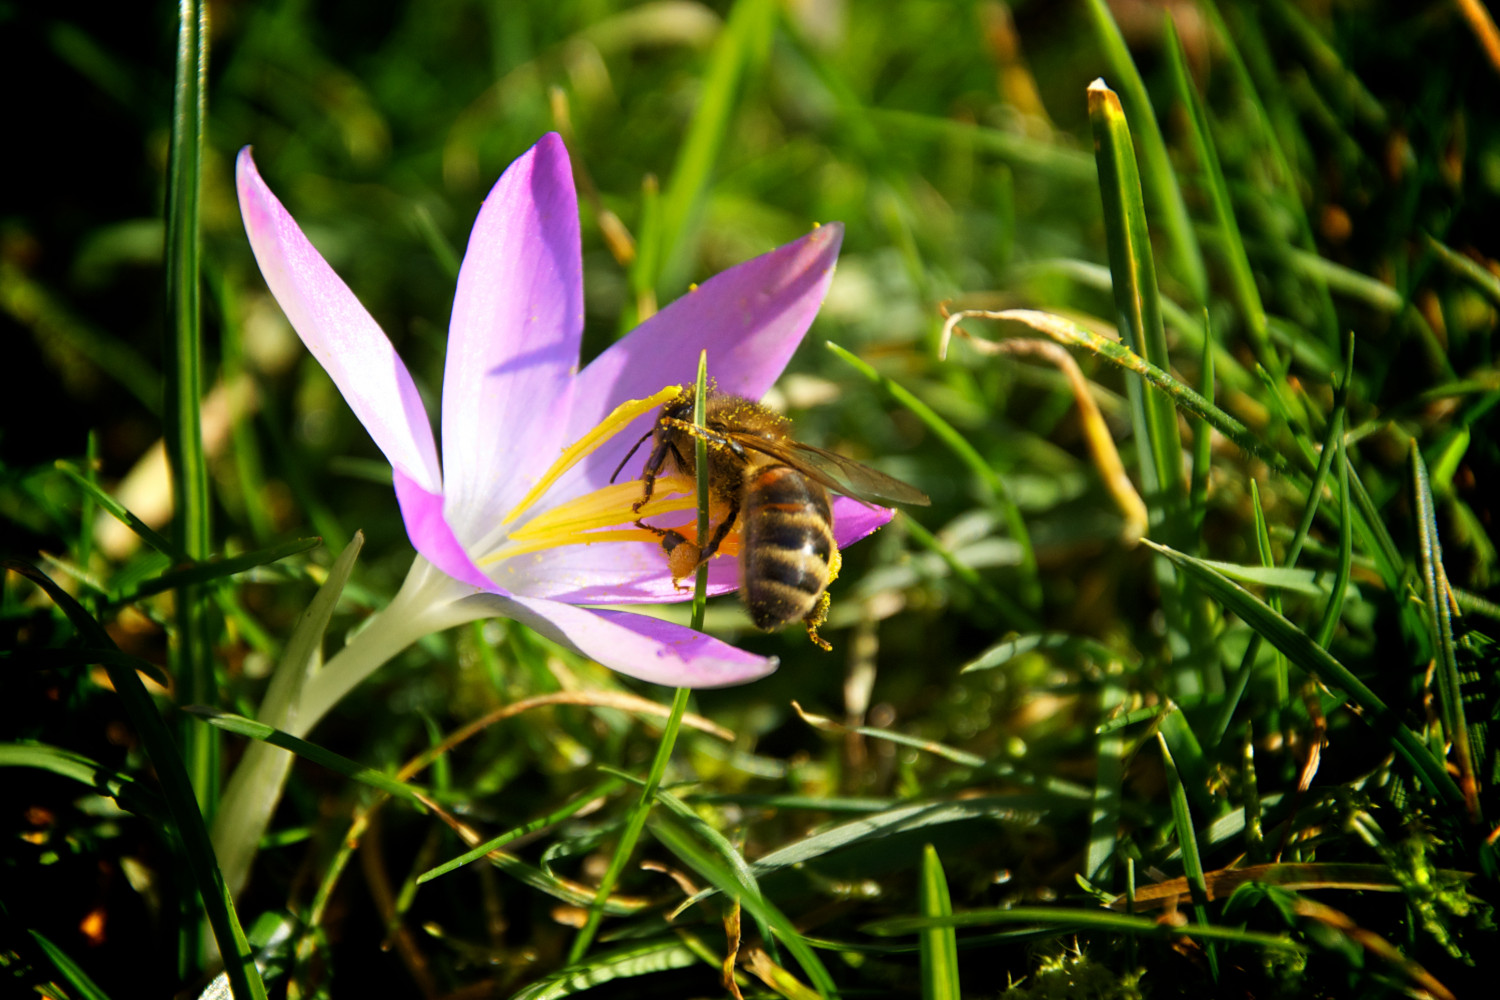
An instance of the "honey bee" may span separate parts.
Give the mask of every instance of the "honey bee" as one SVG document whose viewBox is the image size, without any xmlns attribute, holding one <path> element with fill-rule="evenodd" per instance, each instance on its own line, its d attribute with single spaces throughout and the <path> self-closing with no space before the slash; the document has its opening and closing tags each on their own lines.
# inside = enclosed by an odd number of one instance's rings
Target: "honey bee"
<svg viewBox="0 0 1500 1000">
<path fill-rule="evenodd" d="M 659 535 L 674 581 L 685 578 L 716 553 L 738 519 L 741 523 L 740 593 L 755 627 L 769 632 L 801 619 L 814 643 L 828 651 L 832 647 L 817 634 L 827 617 L 829 599 L 826 589 L 839 570 L 840 556 L 835 541 L 829 489 L 872 506 L 882 501 L 927 506 L 929 498 L 917 489 L 852 460 L 791 438 L 789 420 L 756 402 L 709 388 L 701 428 L 692 422 L 696 390 L 690 386 L 662 407 L 652 430 L 632 447 L 615 471 L 615 477 L 649 436 L 653 444 L 641 474 L 644 494 L 633 505 L 637 526 Z M 657 476 L 674 472 L 689 477 L 696 476 L 695 437 L 706 443 L 711 500 L 726 510 L 705 547 L 690 541 L 676 530 L 647 524 L 638 516 L 652 497 Z"/>
</svg>

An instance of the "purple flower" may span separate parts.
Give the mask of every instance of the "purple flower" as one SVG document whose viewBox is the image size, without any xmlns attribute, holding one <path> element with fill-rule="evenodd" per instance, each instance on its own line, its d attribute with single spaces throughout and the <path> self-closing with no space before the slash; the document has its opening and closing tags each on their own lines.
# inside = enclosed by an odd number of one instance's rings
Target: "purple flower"
<svg viewBox="0 0 1500 1000">
<path fill-rule="evenodd" d="M 777 664 L 676 624 L 590 605 L 681 601 L 656 538 L 631 526 L 630 502 L 640 495 L 639 483 L 608 485 L 609 477 L 632 444 L 650 428 L 655 404 L 636 406 L 628 423 L 608 419 L 619 406 L 692 381 L 700 350 L 707 350 L 710 374 L 724 391 L 758 399 L 779 375 L 813 319 L 831 278 L 843 230 L 836 223 L 720 274 L 658 313 L 579 371 L 583 310 L 578 209 L 567 152 L 558 135 L 548 134 L 509 167 L 481 207 L 460 272 L 451 318 L 442 400 L 442 462 L 416 386 L 388 339 L 262 181 L 247 147 L 239 155 L 236 180 L 247 233 L 266 281 L 300 337 L 329 374 L 389 462 L 404 523 L 418 557 L 400 595 L 382 615 L 401 619 L 388 640 L 403 647 L 428 632 L 484 617 L 509 617 L 617 671 L 666 685 L 715 686 L 744 682 L 769 673 Z M 841 547 L 888 521 L 890 512 L 837 498 L 834 531 Z M 710 564 L 710 594 L 725 593 L 737 586 L 737 561 L 725 554 Z M 312 702 L 297 729 L 306 729 L 356 678 L 318 696 L 309 680 Z M 588 436 L 602 425 L 618 432 L 599 443 Z M 650 510 L 688 510 L 691 499 Z"/>
</svg>

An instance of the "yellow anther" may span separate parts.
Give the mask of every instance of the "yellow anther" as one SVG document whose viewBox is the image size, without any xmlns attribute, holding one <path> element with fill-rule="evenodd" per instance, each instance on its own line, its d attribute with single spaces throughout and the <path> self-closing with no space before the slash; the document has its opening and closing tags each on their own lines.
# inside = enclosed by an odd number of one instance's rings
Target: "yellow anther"
<svg viewBox="0 0 1500 1000">
<path fill-rule="evenodd" d="M 626 401 L 618 406 L 597 426 L 565 450 L 542 477 L 503 520 L 501 525 L 511 523 L 528 509 L 567 471 L 638 417 L 659 407 L 682 393 L 682 386 L 669 386 L 646 399 Z"/>
</svg>

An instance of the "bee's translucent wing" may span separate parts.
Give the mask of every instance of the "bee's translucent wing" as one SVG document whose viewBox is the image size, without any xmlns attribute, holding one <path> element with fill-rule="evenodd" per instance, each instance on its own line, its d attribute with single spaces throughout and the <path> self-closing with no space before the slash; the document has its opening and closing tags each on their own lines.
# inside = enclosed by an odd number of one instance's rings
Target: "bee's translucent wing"
<svg viewBox="0 0 1500 1000">
<path fill-rule="evenodd" d="M 930 505 L 930 499 L 918 489 L 856 461 L 811 445 L 789 439 L 774 440 L 754 435 L 734 435 L 734 440 L 745 448 L 757 451 L 784 463 L 834 491 L 868 504 L 895 503 L 918 506 Z"/>
</svg>

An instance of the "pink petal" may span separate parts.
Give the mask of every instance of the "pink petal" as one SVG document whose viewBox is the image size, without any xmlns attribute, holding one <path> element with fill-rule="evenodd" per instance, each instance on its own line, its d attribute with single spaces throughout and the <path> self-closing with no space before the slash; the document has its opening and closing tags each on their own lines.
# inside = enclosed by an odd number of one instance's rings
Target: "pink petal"
<svg viewBox="0 0 1500 1000">
<path fill-rule="evenodd" d="M 258 173 L 248 146 L 238 156 L 236 171 L 239 200 L 247 235 L 267 285 L 305 345 L 330 375 L 347 402 L 392 466 L 429 492 L 443 489 L 430 422 L 411 376 L 378 325 L 313 246 Z"/>
<path fill-rule="evenodd" d="M 434 566 L 456 580 L 486 591 L 494 589 L 494 582 L 474 564 L 444 518 L 444 496 L 425 490 L 398 469 L 394 471 L 395 490 L 405 526 L 414 548 Z"/>
<path fill-rule="evenodd" d="M 759 399 L 781 373 L 812 322 L 829 286 L 843 235 L 843 225 L 834 223 L 818 228 L 801 239 L 718 274 L 653 316 L 590 363 L 576 379 L 574 404 L 566 440 L 573 441 L 595 426 L 621 401 L 648 397 L 668 384 L 689 384 L 695 379 L 700 350 L 708 350 L 708 373 L 722 391 Z M 643 416 L 584 461 L 566 480 L 560 495 L 573 495 L 602 486 L 631 446 L 651 426 L 652 416 Z"/>
<path fill-rule="evenodd" d="M 577 367 L 583 320 L 580 235 L 576 197 L 567 150 L 558 135 L 549 133 L 511 165 L 490 192 L 473 227 L 458 281 L 450 327 L 443 388 L 442 427 L 447 520 L 460 538 L 473 541 L 495 525 L 550 464 L 563 444 L 572 376 Z"/>
<path fill-rule="evenodd" d="M 442 517 L 443 497 L 423 490 L 397 470 L 395 480 L 398 499 L 412 544 L 423 557 L 448 576 L 477 588 L 475 594 L 459 598 L 452 609 L 472 608 L 479 601 L 492 613 L 519 621 L 532 629 L 616 671 L 647 681 L 673 686 L 714 687 L 744 683 L 774 671 L 778 661 L 751 654 L 684 627 L 633 614 L 582 608 L 555 601 L 511 594 L 487 577 L 465 552 Z M 473 620 L 474 616 L 459 614 L 452 621 Z"/>
<path fill-rule="evenodd" d="M 895 511 L 882 507 L 872 507 L 847 497 L 835 496 L 833 502 L 834 535 L 840 550 L 869 535 L 892 519 Z"/>
<path fill-rule="evenodd" d="M 742 684 L 774 672 L 779 660 L 751 654 L 683 626 L 628 612 L 587 609 L 552 601 L 495 594 L 465 599 L 465 603 L 482 601 L 491 605 L 495 614 L 509 617 L 615 671 L 649 682 L 676 687 L 708 688 Z"/>
</svg>

